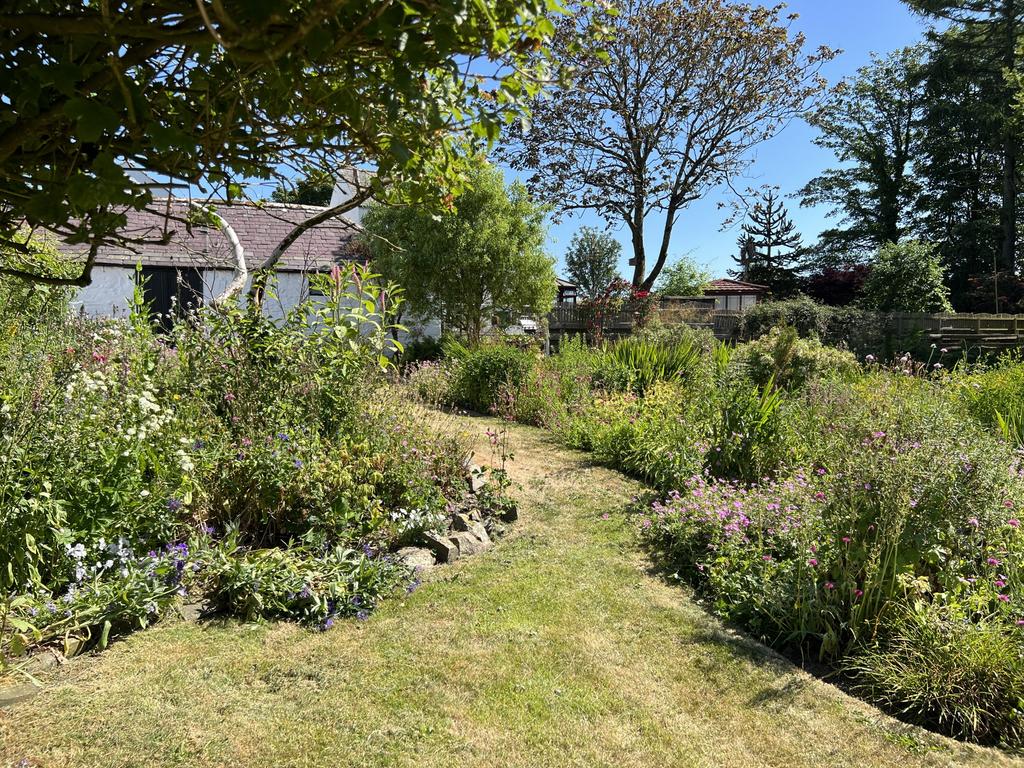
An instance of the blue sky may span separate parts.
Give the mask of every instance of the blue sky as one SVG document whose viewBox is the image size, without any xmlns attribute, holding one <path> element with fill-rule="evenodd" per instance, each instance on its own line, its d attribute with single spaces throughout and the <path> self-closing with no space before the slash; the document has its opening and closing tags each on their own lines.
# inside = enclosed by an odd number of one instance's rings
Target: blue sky
<svg viewBox="0 0 1024 768">
<path fill-rule="evenodd" d="M 842 54 L 826 66 L 823 73 L 831 84 L 851 74 L 869 61 L 871 52 L 886 53 L 920 40 L 927 28 L 923 21 L 909 12 L 901 0 L 789 0 L 788 10 L 801 16 L 793 26 L 806 35 L 809 50 L 824 45 L 844 50 Z M 800 120 L 793 122 L 774 138 L 755 149 L 753 164 L 736 186 L 740 189 L 768 184 L 778 186 L 784 195 L 789 195 L 834 162 L 832 153 L 818 148 L 811 143 L 817 132 Z M 681 255 L 688 255 L 708 267 L 715 277 L 724 277 L 726 270 L 734 266 L 729 255 L 735 251 L 738 223 L 732 230 L 720 231 L 729 210 L 719 209 L 719 203 L 729 199 L 724 191 L 694 203 L 682 213 L 674 229 L 670 261 Z M 557 260 L 556 269 L 561 273 L 564 268 L 564 252 L 574 232 L 582 225 L 604 226 L 599 216 L 589 214 L 565 219 L 549 231 L 549 251 Z M 812 243 L 827 224 L 825 210 L 800 208 L 797 200 L 786 200 L 790 213 L 806 242 Z M 628 233 L 621 228 L 612 232 L 623 243 L 622 275 L 629 278 L 632 273 L 626 263 L 630 249 Z M 649 240 L 648 252 L 657 249 Z"/>
</svg>

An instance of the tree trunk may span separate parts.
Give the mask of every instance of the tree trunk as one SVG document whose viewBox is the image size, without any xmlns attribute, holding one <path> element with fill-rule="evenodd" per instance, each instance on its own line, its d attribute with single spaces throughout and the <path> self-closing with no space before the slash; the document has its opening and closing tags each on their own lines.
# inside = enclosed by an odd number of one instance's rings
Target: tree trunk
<svg viewBox="0 0 1024 768">
<path fill-rule="evenodd" d="M 192 203 L 194 207 L 212 218 L 217 224 L 222 233 L 228 241 L 232 251 L 234 264 L 232 280 L 222 293 L 213 299 L 214 307 L 220 307 L 242 292 L 248 279 L 248 271 L 245 258 L 244 248 L 232 226 L 222 217 L 207 206 Z"/>
<path fill-rule="evenodd" d="M 652 291 L 655 283 L 661 272 L 666 262 L 677 209 L 674 204 L 670 204 L 666 212 L 666 217 L 658 257 L 653 267 L 650 272 L 639 286 L 641 290 L 648 291 Z"/>
<path fill-rule="evenodd" d="M 643 219 L 641 215 L 638 225 L 636 220 L 629 222 L 632 237 L 633 253 L 633 262 L 634 268 L 632 282 L 633 288 L 640 288 L 644 280 L 646 269 L 646 259 L 643 226 Z"/>
<path fill-rule="evenodd" d="M 256 269 L 249 293 L 249 301 L 256 306 L 261 303 L 269 277 L 284 254 L 306 231 L 330 219 L 338 217 L 357 208 L 371 197 L 373 191 L 368 187 L 355 192 L 352 197 L 333 207 L 326 209 L 295 225 L 289 233 L 275 248 L 269 257 Z M 357 224 L 349 222 L 350 226 L 355 229 L 360 228 Z"/>
<path fill-rule="evenodd" d="M 1001 251 L 1001 269 L 1016 275 L 1017 201 L 1017 164 L 1018 154 L 1015 132 L 1013 128 L 1014 120 L 1010 113 L 1013 108 L 1009 102 L 1005 107 L 1008 112 L 1005 116 L 1003 156 L 1003 183 L 1001 213 L 1001 223 L 1003 239 Z M 1003 11 L 1005 30 L 1004 65 L 1008 71 L 1014 71 L 1016 66 L 1016 34 L 1017 30 L 1016 9 L 1016 0 L 1004 0 Z"/>
</svg>

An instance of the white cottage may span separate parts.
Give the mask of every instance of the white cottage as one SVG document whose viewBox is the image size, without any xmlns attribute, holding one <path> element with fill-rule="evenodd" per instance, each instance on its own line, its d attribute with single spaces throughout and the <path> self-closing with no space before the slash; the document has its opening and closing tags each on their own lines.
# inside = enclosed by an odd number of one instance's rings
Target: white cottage
<svg viewBox="0 0 1024 768">
<path fill-rule="evenodd" d="M 210 301 L 227 287 L 233 275 L 234 257 L 231 245 L 218 227 L 183 223 L 188 218 L 190 202 L 186 200 L 170 198 L 156 201 L 145 211 L 127 211 L 128 223 L 120 233 L 129 239 L 143 241 L 167 241 L 163 244 L 146 244 L 129 247 L 102 246 L 96 256 L 91 285 L 79 290 L 73 303 L 87 314 L 95 316 L 123 316 L 130 311 L 137 265 L 145 279 L 145 296 L 155 312 L 168 313 L 175 302 L 182 307 Z M 284 255 L 278 265 L 274 297 L 265 303 L 267 313 L 279 316 L 310 295 L 310 275 L 362 257 L 356 238 L 357 228 L 351 220 L 340 217 L 321 223 L 302 234 Z M 297 224 L 325 209 L 316 206 L 270 203 L 211 203 L 215 212 L 231 225 L 240 240 L 249 270 L 257 268 Z M 64 245 L 64 249 L 84 253 L 87 245 Z"/>
</svg>

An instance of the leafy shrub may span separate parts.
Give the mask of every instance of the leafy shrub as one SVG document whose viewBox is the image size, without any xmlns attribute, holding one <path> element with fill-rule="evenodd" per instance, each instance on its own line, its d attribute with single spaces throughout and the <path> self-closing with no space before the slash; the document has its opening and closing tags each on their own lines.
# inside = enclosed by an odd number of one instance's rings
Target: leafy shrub
<svg viewBox="0 0 1024 768">
<path fill-rule="evenodd" d="M 779 327 L 757 340 L 745 345 L 740 349 L 751 379 L 762 388 L 771 382 L 778 387 L 789 389 L 803 387 L 807 382 L 854 376 L 860 369 L 854 356 L 849 352 L 824 345 L 816 339 L 801 339 L 793 328 Z"/>
<path fill-rule="evenodd" d="M 412 391 L 415 397 L 422 403 L 437 408 L 454 403 L 453 384 L 455 365 L 448 361 L 438 362 L 426 361 L 410 365 L 405 372 L 405 382 Z"/>
<path fill-rule="evenodd" d="M 68 317 L 63 303 L 30 327 L 0 316 L 0 326 L 15 329 L 0 350 L 0 562 L 0 652 L 22 652 L 30 644 L 64 637 L 106 644 L 109 635 L 153 621 L 188 589 L 211 594 L 219 607 L 249 616 L 285 616 L 320 621 L 346 613 L 335 598 L 346 591 L 378 599 L 403 571 L 387 560 L 386 551 L 447 523 L 449 505 L 465 494 L 460 444 L 432 430 L 385 387 L 393 306 L 383 301 L 397 292 L 377 285 L 370 273 L 337 271 L 318 280 L 326 301 L 307 302 L 277 322 L 238 307 L 207 311 L 176 326 L 172 337 L 156 336 L 141 313 L 124 322 L 93 322 Z M 277 585 L 289 574 L 306 573 L 325 590 L 318 603 L 284 609 L 280 593 L 259 591 L 277 568 Z"/>
<path fill-rule="evenodd" d="M 576 447 L 592 451 L 598 460 L 644 479 L 657 487 L 666 489 L 676 487 L 683 479 L 701 471 L 707 444 L 707 424 L 699 412 L 707 404 L 679 385 L 662 382 L 654 385 L 643 399 L 629 393 L 612 394 L 598 399 L 579 417 L 570 419 L 564 432 L 566 440 Z"/>
<path fill-rule="evenodd" d="M 818 303 L 806 297 L 782 301 L 762 302 L 745 311 L 741 318 L 741 337 L 748 339 L 757 339 L 782 326 L 794 328 L 800 337 L 817 339 L 830 347 L 846 348 L 859 355 L 876 354 L 886 349 L 885 326 L 881 318 L 874 313 L 855 307 L 834 307 Z"/>
<path fill-rule="evenodd" d="M 443 357 L 444 352 L 441 340 L 437 338 L 429 336 L 415 339 L 405 344 L 400 356 L 400 364 L 403 369 L 415 364 L 427 361 L 438 361 Z"/>
<path fill-rule="evenodd" d="M 789 458 L 789 446 L 784 434 L 784 422 L 780 410 L 782 396 L 769 381 L 761 388 L 741 378 L 727 385 L 710 436 L 710 446 L 707 453 L 706 468 L 714 477 L 740 479 L 751 483 L 776 473 L 786 465 Z"/>
<path fill-rule="evenodd" d="M 524 385 L 535 363 L 535 357 L 532 353 L 501 344 L 481 346 L 469 352 L 459 365 L 455 375 L 453 394 L 458 403 L 480 412 L 487 412 L 497 404 L 500 391 L 516 391 Z"/>
<path fill-rule="evenodd" d="M 970 414 L 982 424 L 998 426 L 1005 439 L 1018 446 L 1024 446 L 1024 366 L 1017 353 L 1004 356 L 996 365 L 987 368 L 982 366 L 958 376 L 954 380 L 959 387 L 959 394 Z"/>
<path fill-rule="evenodd" d="M 950 312 L 949 288 L 945 283 L 940 253 L 935 245 L 916 241 L 885 244 L 873 262 L 871 270 L 864 283 L 861 302 L 865 308 L 885 312 L 901 311 L 906 312 Z"/>
<path fill-rule="evenodd" d="M 324 551 L 299 547 L 244 550 L 233 536 L 229 536 L 225 541 L 201 554 L 197 570 L 213 608 L 229 611 L 247 620 L 269 617 L 293 620 L 328 630 L 337 618 L 353 616 L 364 620 L 379 601 L 398 586 L 408 582 L 408 569 L 388 557 L 375 557 L 372 549 L 356 550 L 336 546 Z"/>
<path fill-rule="evenodd" d="M 969 738 L 990 741 L 995 728 L 1003 740 L 1020 740 L 1015 721 L 1013 653 L 993 656 L 993 678 L 981 677 L 981 659 L 994 648 L 996 635 L 1018 641 L 1024 613 L 1019 601 L 1024 547 L 1017 511 L 1024 502 L 1024 459 L 967 416 L 946 378 L 921 378 L 876 372 L 853 382 L 811 382 L 800 395 L 774 391 L 785 428 L 783 438 L 757 444 L 788 446 L 788 451 L 768 463 L 733 447 L 735 458 L 716 481 L 697 474 L 643 513 L 645 537 L 679 573 L 697 585 L 716 611 L 776 646 L 841 664 L 853 654 L 852 670 L 865 672 L 863 691 L 873 696 L 902 663 L 904 680 L 880 701 Z M 934 644 L 910 653 L 911 643 L 887 632 L 893 616 L 920 602 L 947 616 L 961 616 L 979 627 L 950 626 L 943 630 L 955 638 L 984 627 L 989 634 L 965 639 L 962 658 Z M 739 447 L 754 430 L 740 424 L 714 429 L 713 441 L 732 436 Z M 945 687 L 928 682 L 943 652 L 951 665 Z M 716 445 L 708 455 L 713 472 L 719 454 Z M 764 478 L 772 465 L 776 478 Z"/>
</svg>

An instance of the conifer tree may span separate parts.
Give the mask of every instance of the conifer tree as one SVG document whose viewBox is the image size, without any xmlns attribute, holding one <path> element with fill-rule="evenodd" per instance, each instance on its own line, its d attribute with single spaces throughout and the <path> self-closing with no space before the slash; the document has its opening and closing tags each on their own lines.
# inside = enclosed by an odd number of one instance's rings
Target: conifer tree
<svg viewBox="0 0 1024 768">
<path fill-rule="evenodd" d="M 782 201 L 774 190 L 768 190 L 749 212 L 748 219 L 741 227 L 742 232 L 739 242 L 740 252 L 734 259 L 741 269 L 730 273 L 743 280 L 768 286 L 774 295 L 788 295 L 796 289 L 797 257 L 802 249 L 802 240 Z"/>
</svg>

